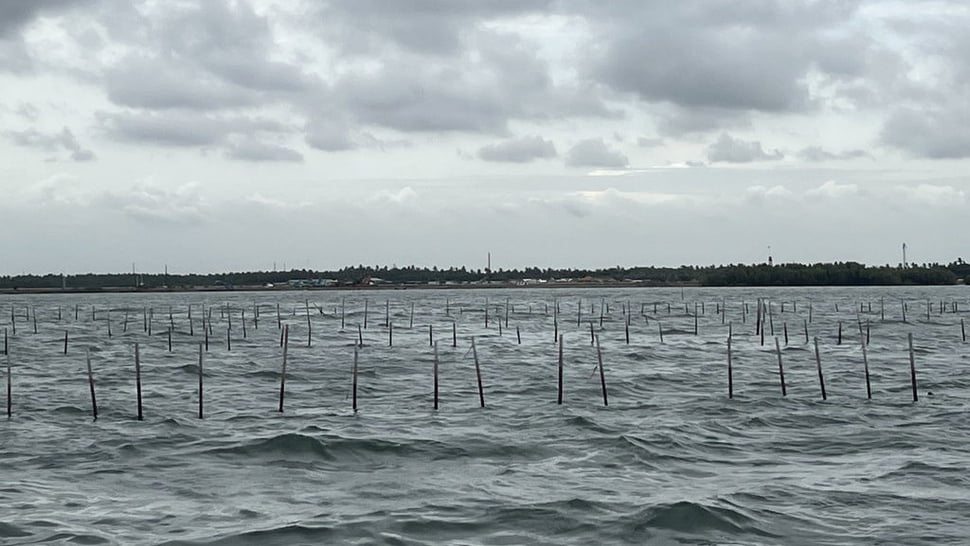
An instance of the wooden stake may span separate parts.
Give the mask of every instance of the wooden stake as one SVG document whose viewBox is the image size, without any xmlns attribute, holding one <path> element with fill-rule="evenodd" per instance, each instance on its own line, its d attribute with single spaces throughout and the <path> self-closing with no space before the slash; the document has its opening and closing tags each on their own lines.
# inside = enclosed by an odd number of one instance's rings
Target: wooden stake
<svg viewBox="0 0 970 546">
<path fill-rule="evenodd" d="M 809 338 L 807 326 L 807 321 L 806 322 L 803 318 L 803 326 L 805 339 L 805 343 L 808 344 L 809 342 Z"/>
<path fill-rule="evenodd" d="M 168 351 L 168 352 L 172 353 L 172 330 L 171 326 L 170 326 L 167 331 Z"/>
<path fill-rule="evenodd" d="M 288 325 L 283 326 L 283 337 L 284 341 L 283 343 L 282 362 L 280 387 L 278 413 L 284 413 L 285 383 L 287 362 L 288 344 Z"/>
<path fill-rule="evenodd" d="M 312 345 L 312 329 L 310 313 L 309 309 L 308 298 L 305 302 L 306 315 L 307 329 L 307 346 L 309 349 Z"/>
<path fill-rule="evenodd" d="M 727 341 L 727 367 L 728 383 L 729 399 L 733 399 L 733 376 L 732 353 L 732 338 L 729 334 Z"/>
<path fill-rule="evenodd" d="M 6 365 L 6 413 L 9 420 L 12 416 L 12 379 L 10 357 L 9 358 L 9 352 L 5 355 Z"/>
<path fill-rule="evenodd" d="M 517 344 L 521 345 L 521 338 L 520 329 L 518 325 L 516 327 Z"/>
<path fill-rule="evenodd" d="M 359 323 L 358 326 L 358 346 L 361 347 L 363 346 L 362 333 L 361 325 Z"/>
<path fill-rule="evenodd" d="M 789 342 L 788 330 L 787 325 L 787 321 L 783 322 L 783 326 L 785 345 L 787 346 Z"/>
<path fill-rule="evenodd" d="M 457 338 L 456 323 L 454 320 L 452 323 L 453 329 L 452 327 L 453 341 L 453 348 L 457 347 Z"/>
<path fill-rule="evenodd" d="M 203 379 L 204 375 L 203 368 L 203 349 L 202 344 L 199 344 L 198 365 L 198 382 L 199 386 L 198 401 L 198 419 L 204 419 L 204 401 Z"/>
<path fill-rule="evenodd" d="M 564 336 L 559 336 L 559 398 L 557 403 L 561 406 L 562 404 L 562 337 Z"/>
<path fill-rule="evenodd" d="M 607 388 L 605 380 L 605 375 L 604 370 L 602 353 L 598 336 L 596 339 L 596 346 L 599 370 L 604 406 L 608 406 Z"/>
<path fill-rule="evenodd" d="M 359 350 L 356 346 L 354 349 L 354 356 L 352 378 L 352 408 L 355 413 L 357 412 L 357 401 L 358 379 L 358 366 Z"/>
<path fill-rule="evenodd" d="M 385 327 L 389 327 L 390 323 L 389 316 L 389 299 L 385 299 Z"/>
<path fill-rule="evenodd" d="M 822 369 L 818 344 L 818 339 L 816 336 L 814 339 L 815 354 L 817 365 L 817 369 L 822 397 L 823 401 L 827 399 Z"/>
<path fill-rule="evenodd" d="M 393 325 L 392 323 L 388 323 L 388 346 L 391 347 L 393 346 Z"/>
<path fill-rule="evenodd" d="M 135 360 L 136 382 L 137 410 L 137 418 L 139 421 L 143 420 L 142 395 L 141 376 L 140 347 L 138 343 L 135 343 Z"/>
<path fill-rule="evenodd" d="M 963 318 L 961 318 L 961 329 L 962 341 L 966 343 L 966 333 L 965 322 Z"/>
<path fill-rule="evenodd" d="M 412 300 L 410 307 L 410 309 L 409 328 L 413 328 L 414 312 L 414 303 Z M 448 314 L 446 311 L 446 315 Z"/>
<path fill-rule="evenodd" d="M 785 396 L 787 395 L 786 386 L 783 367 L 782 357 L 782 353 L 780 349 L 780 345 L 779 341 L 777 337 L 775 337 L 776 347 L 776 351 L 778 363 L 780 382 L 782 395 Z"/>
<path fill-rule="evenodd" d="M 433 331 L 433 325 L 429 323 L 429 346 L 434 346 Z"/>
<path fill-rule="evenodd" d="M 659 321 L 657 321 L 659 332 L 660 343 L 662 344 L 663 342 L 663 332 L 662 323 Z"/>
<path fill-rule="evenodd" d="M 68 332 L 69 331 L 65 330 L 64 335 L 63 350 L 63 354 L 67 356 L 68 350 Z"/>
<path fill-rule="evenodd" d="M 484 408 L 485 406 L 483 387 L 480 368 L 475 341 L 473 336 L 471 342 L 472 346 L 472 350 L 475 366 L 478 389 L 480 402 L 480 407 Z"/>
<path fill-rule="evenodd" d="M 842 322 L 838 320 L 838 340 L 837 344 L 841 346 L 842 340 Z"/>
<path fill-rule="evenodd" d="M 438 355 L 437 344 L 433 343 L 434 353 L 433 372 L 434 378 L 434 410 L 438 410 L 439 406 L 439 359 Z"/>
<path fill-rule="evenodd" d="M 917 402 L 918 400 L 917 381 L 915 365 L 915 358 L 912 337 L 912 333 L 908 334 L 909 357 L 910 363 L 911 379 L 913 402 Z"/>
<path fill-rule="evenodd" d="M 93 420 L 97 420 L 98 416 L 98 411 L 95 393 L 95 385 L 94 383 L 92 367 L 90 355 L 90 350 L 86 348 L 86 360 L 88 380 L 92 407 Z"/>
<path fill-rule="evenodd" d="M 341 329 L 342 331 L 345 327 L 345 300 L 346 299 L 342 298 L 341 303 Z"/>
<path fill-rule="evenodd" d="M 369 312 L 368 311 L 369 301 L 365 298 L 364 315 L 363 328 L 367 329 L 368 321 L 368 316 Z"/>
<path fill-rule="evenodd" d="M 872 400 L 870 377 L 866 344 L 864 343 L 860 345 L 862 345 L 862 349 L 864 364 L 864 368 L 866 384 L 867 399 Z"/>
</svg>

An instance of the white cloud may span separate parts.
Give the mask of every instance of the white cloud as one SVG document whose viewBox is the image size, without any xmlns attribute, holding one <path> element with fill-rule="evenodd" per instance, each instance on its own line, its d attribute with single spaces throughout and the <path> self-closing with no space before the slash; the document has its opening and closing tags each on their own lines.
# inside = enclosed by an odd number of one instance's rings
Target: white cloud
<svg viewBox="0 0 970 546">
<path fill-rule="evenodd" d="M 818 187 L 809 190 L 805 192 L 805 196 L 814 197 L 827 198 L 836 199 L 855 195 L 859 193 L 859 187 L 855 184 L 841 184 L 833 180 L 828 180 Z"/>
</svg>

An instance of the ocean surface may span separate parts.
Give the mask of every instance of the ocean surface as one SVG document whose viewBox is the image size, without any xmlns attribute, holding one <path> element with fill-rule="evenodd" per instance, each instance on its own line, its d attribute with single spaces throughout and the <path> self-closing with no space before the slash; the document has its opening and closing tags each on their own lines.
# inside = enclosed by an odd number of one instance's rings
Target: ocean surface
<svg viewBox="0 0 970 546">
<path fill-rule="evenodd" d="M 962 341 L 961 320 L 970 321 L 970 286 L 893 288 L 400 290 L 0 296 L 0 327 L 8 331 L 13 416 L 0 418 L 0 544 L 741 544 L 967 544 L 970 539 L 970 345 Z M 755 333 L 757 298 L 771 301 L 771 315 L 763 346 Z M 212 333 L 203 352 L 204 419 L 199 419 L 199 353 L 204 339 L 203 316 Z M 280 343 L 282 325 L 288 328 L 284 413 L 278 412 L 283 352 Z M 134 347 L 139 346 L 144 421 L 137 418 Z M 867 399 L 862 346 L 868 325 L 872 400 Z M 590 323 L 600 344 L 609 405 L 605 407 Z M 563 403 L 559 405 L 556 329 L 563 337 Z M 93 420 L 85 352 L 90 354 L 99 413 Z M 486 407 L 480 407 L 471 337 L 475 338 Z M 912 334 L 919 401 L 913 402 L 908 334 Z M 437 341 L 440 406 L 434 411 L 434 347 Z M 781 394 L 775 335 L 782 350 L 787 396 Z M 814 345 L 816 336 L 828 400 L 822 401 Z M 731 329 L 733 399 L 728 396 L 727 341 Z M 355 347 L 358 351 L 357 412 L 351 408 Z M 384 311 L 393 327 L 392 347 Z"/>
</svg>

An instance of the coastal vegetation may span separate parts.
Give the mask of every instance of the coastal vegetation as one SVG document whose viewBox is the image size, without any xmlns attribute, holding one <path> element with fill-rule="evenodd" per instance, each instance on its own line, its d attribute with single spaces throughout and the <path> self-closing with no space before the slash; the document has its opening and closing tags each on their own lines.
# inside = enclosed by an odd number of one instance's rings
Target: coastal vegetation
<svg viewBox="0 0 970 546">
<path fill-rule="evenodd" d="M 599 269 L 541 268 L 482 270 L 463 267 L 432 268 L 411 266 L 397 267 L 359 265 L 328 271 L 305 270 L 234 272 L 204 274 L 120 273 L 92 273 L 72 275 L 59 274 L 0 276 L 0 290 L 78 290 L 131 289 L 156 290 L 194 288 L 360 286 L 385 285 L 421 285 L 534 284 L 631 283 L 655 285 L 739 286 L 839 286 L 890 285 L 944 285 L 962 283 L 970 276 L 970 265 L 959 259 L 949 264 L 928 264 L 900 266 L 869 266 L 854 262 L 802 264 L 743 264 L 667 267 L 619 267 Z"/>
</svg>

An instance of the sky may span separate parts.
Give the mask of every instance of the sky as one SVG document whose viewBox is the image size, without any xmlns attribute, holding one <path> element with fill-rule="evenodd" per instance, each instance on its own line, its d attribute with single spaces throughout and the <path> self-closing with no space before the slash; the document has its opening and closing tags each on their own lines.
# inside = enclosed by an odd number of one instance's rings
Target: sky
<svg viewBox="0 0 970 546">
<path fill-rule="evenodd" d="M 212 272 L 290 268 L 329 269 L 361 264 L 484 268 L 489 251 L 493 268 L 659 266 L 761 263 L 855 261 L 876 265 L 900 263 L 904 241 L 910 262 L 950 262 L 970 255 L 970 4 L 962 1 L 582 0 L 0 0 L 0 274 L 110 272 Z"/>
</svg>

